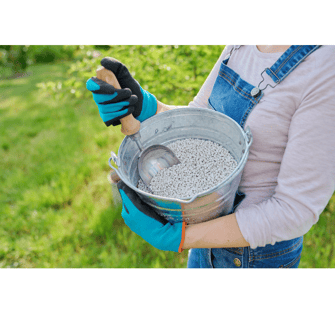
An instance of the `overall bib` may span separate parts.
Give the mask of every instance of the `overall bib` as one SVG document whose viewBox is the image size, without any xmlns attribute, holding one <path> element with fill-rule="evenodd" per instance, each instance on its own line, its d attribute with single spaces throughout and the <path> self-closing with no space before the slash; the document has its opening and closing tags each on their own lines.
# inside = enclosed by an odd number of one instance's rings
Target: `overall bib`
<svg viewBox="0 0 335 335">
<path fill-rule="evenodd" d="M 187 268 L 294 268 L 298 267 L 302 250 L 303 242 L 303 236 L 291 240 L 279 242 L 254 249 L 249 247 L 231 248 L 210 248 L 190 249 Z M 257 87 L 252 85 L 245 81 L 227 65 L 230 57 L 234 49 L 233 48 L 223 61 L 208 102 L 210 108 L 225 114 L 235 120 L 243 128 L 248 117 L 254 108 L 259 102 L 264 95 L 264 91 L 268 85 L 263 90 L 259 89 L 260 83 Z M 282 81 L 310 54 L 321 46 L 299 46 L 295 45 L 288 48 L 276 62 L 270 68 L 266 68 L 263 72 L 267 73 L 275 83 L 274 87 Z M 244 194 L 237 192 L 232 213 L 241 202 L 245 196 Z"/>
</svg>

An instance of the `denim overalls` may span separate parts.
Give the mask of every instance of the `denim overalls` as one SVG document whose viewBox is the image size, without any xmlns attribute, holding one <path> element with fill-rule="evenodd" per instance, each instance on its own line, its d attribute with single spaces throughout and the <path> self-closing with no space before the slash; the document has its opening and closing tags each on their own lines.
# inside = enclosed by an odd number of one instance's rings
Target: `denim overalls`
<svg viewBox="0 0 335 335">
<path fill-rule="evenodd" d="M 302 250 L 303 242 L 303 236 L 291 240 L 278 242 L 273 245 L 269 244 L 264 247 L 258 247 L 254 250 L 249 247 L 229 248 L 211 248 L 193 249 L 189 250 L 188 268 L 294 268 L 298 267 Z M 222 63 L 210 97 L 208 101 L 209 107 L 215 110 L 223 113 L 235 120 L 243 129 L 248 116 L 261 99 L 267 86 L 262 90 L 252 85 L 245 81 L 235 72 L 227 66 L 230 57 L 234 49 L 233 48 Z M 274 82 L 276 86 L 283 80 L 310 54 L 321 46 L 299 46 L 295 45 L 288 48 L 276 62 L 271 67 L 264 70 L 271 78 Z M 233 211 L 244 198 L 244 194 L 237 192 Z"/>
</svg>

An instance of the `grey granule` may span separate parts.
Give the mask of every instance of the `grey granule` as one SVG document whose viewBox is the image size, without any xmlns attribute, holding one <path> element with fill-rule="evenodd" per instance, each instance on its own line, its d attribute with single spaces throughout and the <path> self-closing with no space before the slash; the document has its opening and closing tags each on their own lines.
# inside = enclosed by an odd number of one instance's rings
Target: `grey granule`
<svg viewBox="0 0 335 335">
<path fill-rule="evenodd" d="M 223 182 L 226 178 L 230 176 L 237 166 L 237 162 L 232 156 L 227 149 L 220 145 L 209 140 L 191 139 L 179 140 L 167 145 L 177 156 L 181 163 L 160 171 L 157 175 L 152 178 L 150 186 L 154 194 L 157 195 L 172 198 L 189 198 L 197 194 L 205 191 Z M 150 193 L 141 180 L 137 183 L 139 189 Z"/>
</svg>

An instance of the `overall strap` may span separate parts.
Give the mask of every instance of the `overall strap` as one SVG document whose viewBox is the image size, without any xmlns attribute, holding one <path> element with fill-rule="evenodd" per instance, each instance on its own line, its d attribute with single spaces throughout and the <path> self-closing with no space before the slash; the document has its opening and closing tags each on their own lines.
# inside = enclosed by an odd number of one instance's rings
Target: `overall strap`
<svg viewBox="0 0 335 335">
<path fill-rule="evenodd" d="M 228 64 L 228 60 L 229 60 L 231 56 L 234 51 L 239 49 L 242 45 L 233 45 L 231 49 L 227 55 L 225 57 L 222 62 L 226 65 Z"/>
<path fill-rule="evenodd" d="M 290 74 L 305 58 L 320 47 L 322 45 L 293 45 L 287 49 L 283 54 L 271 67 L 266 69 L 266 73 L 270 76 L 275 83 L 278 84 Z"/>
</svg>

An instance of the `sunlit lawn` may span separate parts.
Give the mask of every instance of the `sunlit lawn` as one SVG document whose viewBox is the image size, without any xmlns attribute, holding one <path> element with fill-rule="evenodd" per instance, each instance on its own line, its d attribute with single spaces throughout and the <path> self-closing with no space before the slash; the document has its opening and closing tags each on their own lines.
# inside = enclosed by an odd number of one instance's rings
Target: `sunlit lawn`
<svg viewBox="0 0 335 335">
<path fill-rule="evenodd" d="M 66 64 L 32 66 L 27 70 L 30 75 L 15 79 L 0 80 L 0 218 L 0 267 L 32 267 L 36 268 L 87 267 L 162 267 L 166 268 L 185 267 L 187 259 L 187 250 L 180 254 L 158 251 L 134 234 L 124 225 L 120 216 L 120 208 L 115 208 L 107 178 L 109 170 L 108 161 L 110 150 L 116 151 L 123 136 L 118 129 L 106 128 L 99 117 L 93 100 L 78 101 L 74 99 L 56 100 L 50 96 L 39 93 L 36 84 L 43 81 L 66 79 Z M 301 267 L 335 267 L 334 251 L 335 241 L 335 201 L 334 197 L 322 215 L 318 224 L 306 235 L 301 263 Z"/>
<path fill-rule="evenodd" d="M 110 150 L 116 151 L 123 136 L 118 130 L 105 127 L 98 115 L 93 101 L 57 101 L 47 96 L 41 96 L 35 86 L 38 82 L 65 78 L 66 65 L 40 65 L 29 68 L 30 76 L 11 80 L 0 81 L 1 102 L 0 147 L 1 161 L 0 188 L 1 214 L 0 237 L 0 267 L 185 267 L 187 252 L 180 254 L 159 252 L 129 230 L 120 219 L 120 209 L 114 208 L 110 186 L 107 181 L 107 175 L 109 171 L 108 161 Z"/>
</svg>

